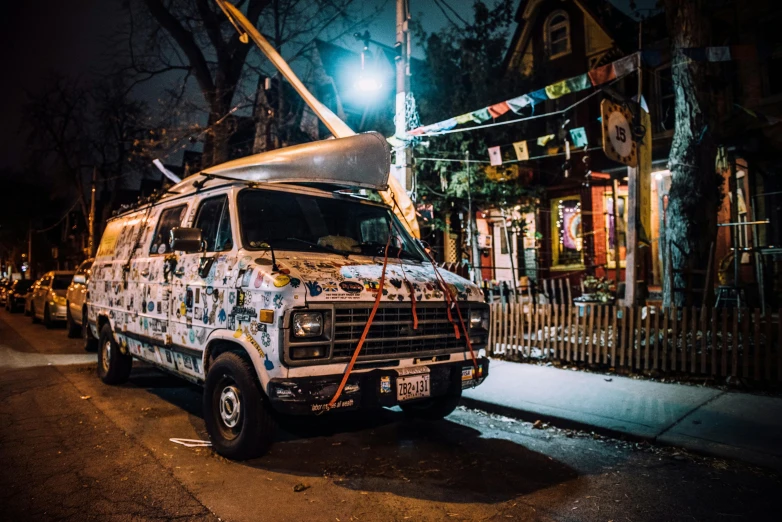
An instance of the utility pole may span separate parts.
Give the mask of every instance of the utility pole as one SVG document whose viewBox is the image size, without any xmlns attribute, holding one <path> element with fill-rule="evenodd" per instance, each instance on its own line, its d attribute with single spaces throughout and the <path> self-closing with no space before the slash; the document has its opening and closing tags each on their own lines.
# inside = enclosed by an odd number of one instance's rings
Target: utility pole
<svg viewBox="0 0 782 522">
<path fill-rule="evenodd" d="M 410 44 L 408 0 L 396 0 L 396 79 L 395 118 L 395 136 L 401 144 L 395 147 L 395 162 L 392 168 L 393 174 L 408 193 L 412 190 L 412 171 L 410 163 L 410 149 L 407 143 L 406 129 L 407 121 L 407 94 L 410 90 Z"/>
<path fill-rule="evenodd" d="M 94 166 L 92 175 L 91 188 L 91 198 L 89 218 L 88 229 L 89 233 L 88 250 L 88 257 L 93 257 L 95 252 L 94 250 L 95 228 L 95 217 L 96 195 L 97 167 Z"/>
</svg>

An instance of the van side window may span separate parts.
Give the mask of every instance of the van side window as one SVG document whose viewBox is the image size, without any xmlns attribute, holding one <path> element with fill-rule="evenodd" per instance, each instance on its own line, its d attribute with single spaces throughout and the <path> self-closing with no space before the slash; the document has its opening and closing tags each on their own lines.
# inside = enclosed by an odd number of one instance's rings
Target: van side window
<svg viewBox="0 0 782 522">
<path fill-rule="evenodd" d="M 162 211 L 160 216 L 155 234 L 150 249 L 150 254 L 165 254 L 169 249 L 170 232 L 173 228 L 181 226 L 182 221 L 184 218 L 187 205 L 182 205 L 170 208 Z"/>
<path fill-rule="evenodd" d="M 223 195 L 204 200 L 199 207 L 194 227 L 202 229 L 202 238 L 206 243 L 208 252 L 221 252 L 231 250 L 233 246 L 229 207 L 227 196 Z"/>
</svg>

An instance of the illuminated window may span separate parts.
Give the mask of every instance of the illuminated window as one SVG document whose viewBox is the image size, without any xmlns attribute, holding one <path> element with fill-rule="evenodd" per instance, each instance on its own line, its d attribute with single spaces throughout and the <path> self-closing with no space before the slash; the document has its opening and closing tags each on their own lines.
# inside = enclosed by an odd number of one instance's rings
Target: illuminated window
<svg viewBox="0 0 782 522">
<path fill-rule="evenodd" d="M 583 241 L 581 219 L 581 205 L 579 196 L 569 196 L 569 197 L 553 200 L 551 204 L 552 226 L 552 266 L 570 266 L 583 264 Z"/>
<path fill-rule="evenodd" d="M 571 53 L 569 17 L 565 11 L 560 10 L 552 13 L 548 18 L 545 25 L 545 32 L 546 48 L 549 58 L 552 59 Z"/>
<path fill-rule="evenodd" d="M 627 195 L 619 195 L 617 199 L 617 210 L 619 217 L 618 223 L 614 216 L 613 199 L 610 195 L 605 197 L 606 219 L 606 243 L 607 266 L 611 268 L 615 268 L 615 261 L 616 257 L 614 247 L 614 242 L 615 236 L 618 240 L 618 244 L 620 267 L 625 267 L 626 248 L 627 200 Z"/>
</svg>

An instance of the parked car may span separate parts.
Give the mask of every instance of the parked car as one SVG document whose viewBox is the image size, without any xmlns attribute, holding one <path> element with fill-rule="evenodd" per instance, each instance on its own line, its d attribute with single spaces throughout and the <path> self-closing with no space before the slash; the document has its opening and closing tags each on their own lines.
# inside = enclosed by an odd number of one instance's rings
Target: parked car
<svg viewBox="0 0 782 522">
<path fill-rule="evenodd" d="M 462 388 L 479 385 L 488 375 L 489 360 L 479 353 L 487 343 L 489 312 L 478 286 L 450 272 L 438 272 L 424 251 L 387 206 L 339 192 L 340 186 L 386 189 L 390 167 L 389 147 L 381 135 L 370 133 L 264 153 L 216 167 L 181 182 L 156 201 L 129 210 L 107 222 L 88 284 L 88 323 L 99 342 L 97 374 L 107 385 L 127 381 L 135 357 L 204 386 L 203 410 L 206 427 L 215 450 L 225 457 L 241 459 L 260 455 L 272 440 L 272 409 L 285 414 L 316 415 L 338 410 L 400 406 L 409 417 L 437 420 L 451 413 L 460 401 Z M 351 374 L 345 372 L 361 337 L 367 338 Z M 367 334 L 361 335 L 371 315 L 374 321 Z M 385 251 L 393 253 L 384 264 Z"/>
<path fill-rule="evenodd" d="M 7 297 L 5 305 L 6 310 L 13 313 L 24 309 L 26 302 L 26 297 L 35 282 L 31 280 L 18 280 L 13 282 L 7 291 Z"/>
<path fill-rule="evenodd" d="M 90 276 L 93 259 L 88 259 L 79 266 L 66 292 L 67 318 L 66 318 L 68 334 L 69 337 L 74 338 L 81 336 L 84 340 L 86 350 L 94 350 L 97 344 L 97 340 L 93 337 L 87 324 L 87 283 Z"/>
<path fill-rule="evenodd" d="M 33 284 L 28 291 L 25 296 L 25 300 L 24 315 L 27 316 L 31 316 L 32 306 L 32 300 L 36 290 L 41 282 L 42 278 L 39 278 L 33 282 Z"/>
<path fill-rule="evenodd" d="M 0 280 L 0 305 L 5 305 L 7 297 L 7 292 L 13 282 L 7 279 L 2 279 L 4 280 Z"/>
<path fill-rule="evenodd" d="M 47 328 L 51 328 L 58 322 L 64 322 L 67 316 L 66 295 L 66 291 L 74 275 L 74 271 L 52 271 L 47 273 L 43 276 L 34 290 L 31 302 L 31 315 L 34 323 L 42 321 Z"/>
</svg>

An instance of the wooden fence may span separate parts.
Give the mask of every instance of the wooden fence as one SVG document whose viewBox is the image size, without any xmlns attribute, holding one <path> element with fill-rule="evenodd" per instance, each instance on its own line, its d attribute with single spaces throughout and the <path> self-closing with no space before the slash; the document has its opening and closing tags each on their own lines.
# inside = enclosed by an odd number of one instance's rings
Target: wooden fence
<svg viewBox="0 0 782 522">
<path fill-rule="evenodd" d="M 516 359 L 538 358 L 637 371 L 654 370 L 670 373 L 717 377 L 735 376 L 756 381 L 782 381 L 782 320 L 782 312 L 763 315 L 757 310 L 716 309 L 635 307 L 588 305 L 513 303 L 493 303 L 488 348 L 489 354 Z"/>
</svg>

